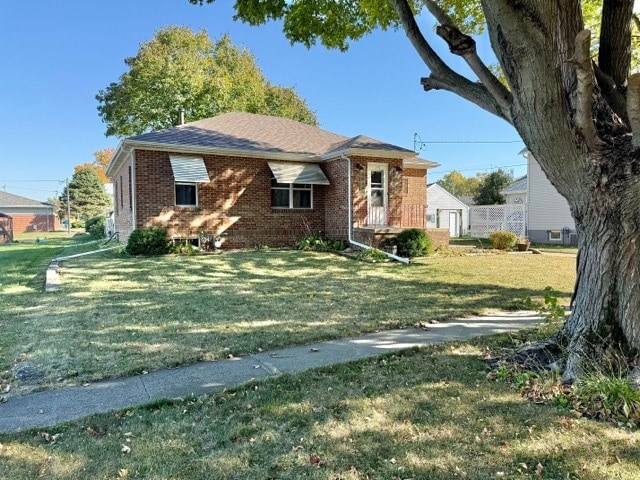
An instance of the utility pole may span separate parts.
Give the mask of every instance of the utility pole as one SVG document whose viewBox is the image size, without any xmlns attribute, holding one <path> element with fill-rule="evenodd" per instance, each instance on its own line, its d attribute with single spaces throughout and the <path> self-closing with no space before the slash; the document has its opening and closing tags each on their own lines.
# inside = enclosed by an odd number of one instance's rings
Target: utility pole
<svg viewBox="0 0 640 480">
<path fill-rule="evenodd" d="M 69 183 L 68 176 L 65 181 L 66 181 L 66 190 L 67 210 L 67 233 L 70 234 L 70 227 L 71 229 L 70 220 L 70 200 L 69 187 Z"/>
</svg>

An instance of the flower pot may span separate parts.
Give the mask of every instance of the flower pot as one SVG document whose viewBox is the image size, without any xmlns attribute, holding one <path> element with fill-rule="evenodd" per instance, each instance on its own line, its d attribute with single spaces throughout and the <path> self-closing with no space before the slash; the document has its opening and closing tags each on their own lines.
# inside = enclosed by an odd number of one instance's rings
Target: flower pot
<svg viewBox="0 0 640 480">
<path fill-rule="evenodd" d="M 530 242 L 520 242 L 522 243 L 518 243 L 517 246 L 518 251 L 522 251 L 523 252 L 528 250 L 530 245 Z"/>
</svg>

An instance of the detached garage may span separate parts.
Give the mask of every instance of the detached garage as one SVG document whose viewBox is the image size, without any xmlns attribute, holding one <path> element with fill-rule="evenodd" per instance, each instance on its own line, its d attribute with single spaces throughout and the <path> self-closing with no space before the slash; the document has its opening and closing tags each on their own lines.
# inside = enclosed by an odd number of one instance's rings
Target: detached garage
<svg viewBox="0 0 640 480">
<path fill-rule="evenodd" d="M 451 194 L 436 183 L 428 185 L 427 192 L 427 228 L 445 228 L 449 229 L 450 237 L 460 237 L 468 234 L 469 206 Z"/>
<path fill-rule="evenodd" d="M 55 214 L 53 205 L 24 197 L 0 191 L 0 213 L 5 215 L 11 217 L 13 233 L 40 232 L 47 232 L 54 231 L 60 227 L 59 221 Z"/>
</svg>

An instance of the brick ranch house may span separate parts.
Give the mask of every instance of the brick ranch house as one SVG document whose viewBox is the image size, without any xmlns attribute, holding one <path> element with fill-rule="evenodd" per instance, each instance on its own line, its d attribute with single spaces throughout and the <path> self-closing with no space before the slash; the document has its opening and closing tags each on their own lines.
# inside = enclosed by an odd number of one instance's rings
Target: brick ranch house
<svg viewBox="0 0 640 480">
<path fill-rule="evenodd" d="M 11 217 L 13 233 L 40 232 L 49 232 L 54 231 L 60 227 L 60 223 L 54 211 L 55 207 L 48 203 L 9 193 L 0 191 L 0 213 Z"/>
<path fill-rule="evenodd" d="M 114 185 L 114 221 L 121 241 L 126 241 L 134 229 L 157 225 L 166 227 L 173 240 L 186 240 L 196 244 L 204 237 L 213 238 L 222 234 L 223 247 L 239 248 L 290 245 L 305 235 L 319 232 L 331 239 L 351 239 L 370 245 L 409 227 L 426 228 L 426 187 L 427 170 L 439 164 L 418 158 L 413 151 L 364 136 L 350 138 L 284 118 L 245 113 L 228 113 L 222 115 L 123 139 L 106 170 Z M 434 230 L 431 234 L 448 243 L 448 233 Z"/>
</svg>

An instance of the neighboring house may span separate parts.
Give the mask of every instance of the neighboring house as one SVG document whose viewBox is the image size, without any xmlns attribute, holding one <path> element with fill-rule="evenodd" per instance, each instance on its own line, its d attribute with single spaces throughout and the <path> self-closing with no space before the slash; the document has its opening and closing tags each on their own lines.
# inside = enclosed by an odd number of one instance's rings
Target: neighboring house
<svg viewBox="0 0 640 480">
<path fill-rule="evenodd" d="M 458 237 L 467 235 L 468 231 L 469 210 L 469 206 L 436 183 L 432 183 L 427 188 L 428 201 L 427 218 L 427 226 L 430 228 L 448 228 L 450 237 Z"/>
<path fill-rule="evenodd" d="M 507 187 L 500 192 L 504 196 L 506 200 L 506 204 L 527 204 L 527 174 L 516 179 Z"/>
<path fill-rule="evenodd" d="M 355 238 L 364 243 L 377 241 L 405 227 L 426 228 L 426 170 L 439 165 L 417 157 L 412 151 L 364 136 L 350 138 L 284 118 L 244 113 L 228 113 L 219 116 L 124 139 L 118 147 L 107 169 L 107 174 L 114 184 L 114 221 L 121 240 L 126 242 L 133 229 L 157 225 L 166 227 L 174 240 L 184 240 L 197 244 L 202 237 L 222 236 L 223 247 L 242 247 L 290 245 L 303 236 L 320 232 L 328 238 L 339 239 Z"/>
<path fill-rule="evenodd" d="M 1 191 L 0 192 L 0 212 L 11 217 L 12 223 L 13 233 L 21 233 L 37 231 L 40 232 L 47 232 L 54 231 L 60 227 L 59 221 L 54 211 L 55 207 L 53 205 L 28 198 Z"/>
<path fill-rule="evenodd" d="M 527 158 L 528 169 L 527 178 L 527 235 L 531 241 L 543 243 L 577 244 L 575 225 L 568 203 L 558 192 L 548 179 L 538 163 L 528 150 L 524 149 L 521 153 Z"/>
<path fill-rule="evenodd" d="M 527 174 L 517 179 L 501 192 L 507 199 L 507 204 L 526 204 L 526 229 L 528 238 L 533 242 L 544 243 L 577 244 L 577 239 L 574 222 L 567 201 L 561 196 L 550 182 L 535 159 L 525 148 L 521 152 L 527 159 Z"/>
</svg>

